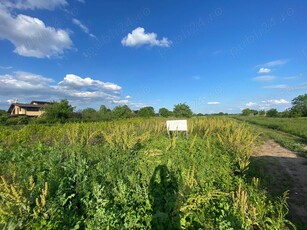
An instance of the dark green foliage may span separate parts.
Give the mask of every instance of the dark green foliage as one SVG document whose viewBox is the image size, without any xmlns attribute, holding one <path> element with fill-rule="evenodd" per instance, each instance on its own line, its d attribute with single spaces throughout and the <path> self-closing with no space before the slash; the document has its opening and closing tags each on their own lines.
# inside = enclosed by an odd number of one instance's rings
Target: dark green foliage
<svg viewBox="0 0 307 230">
<path fill-rule="evenodd" d="M 68 119 L 72 117 L 73 115 L 73 107 L 69 104 L 68 100 L 64 99 L 59 102 L 55 102 L 51 104 L 44 107 L 44 112 L 43 117 L 46 121 L 50 123 L 59 122 L 64 123 L 68 121 Z"/>
<path fill-rule="evenodd" d="M 266 111 L 264 110 L 259 110 L 258 113 L 259 116 L 265 116 L 266 115 Z"/>
<path fill-rule="evenodd" d="M 275 109 L 273 108 L 271 109 L 266 112 L 266 116 L 269 117 L 278 117 L 278 111 Z"/>
<path fill-rule="evenodd" d="M 187 118 L 192 117 L 193 114 L 189 106 L 183 103 L 179 103 L 181 104 L 176 104 L 174 107 L 173 112 L 175 116 L 176 117 L 180 117 Z"/>
<path fill-rule="evenodd" d="M 91 108 L 87 108 L 83 110 L 82 113 L 82 120 L 86 121 L 90 121 L 94 122 L 95 121 L 99 121 L 99 115 L 97 111 L 95 109 Z"/>
<path fill-rule="evenodd" d="M 254 115 L 254 116 L 258 114 L 258 111 L 256 110 L 251 109 L 247 108 L 242 110 L 242 115 L 245 116 L 249 116 Z"/>
<path fill-rule="evenodd" d="M 9 114 L 4 110 L 0 110 L 0 126 L 2 124 L 6 124 L 9 117 Z"/>
<path fill-rule="evenodd" d="M 102 121 L 108 121 L 112 119 L 112 111 L 105 106 L 106 105 L 101 105 L 99 111 L 98 110 L 99 119 Z"/>
<path fill-rule="evenodd" d="M 112 115 L 114 119 L 123 119 L 132 117 L 132 112 L 130 108 L 126 105 L 122 105 L 124 106 L 116 106 L 112 111 Z"/>
<path fill-rule="evenodd" d="M 159 115 L 162 117 L 167 117 L 172 116 L 172 112 L 165 108 L 160 108 L 159 111 Z"/>
<path fill-rule="evenodd" d="M 305 95 L 300 95 L 292 100 L 292 105 L 291 112 L 294 117 L 303 116 L 303 117 L 307 117 L 307 94 L 303 94 Z"/>
<path fill-rule="evenodd" d="M 146 118 L 150 117 L 154 117 L 155 115 L 154 108 L 150 106 L 146 107 L 144 107 L 139 110 L 138 115 L 141 117 L 148 117 Z"/>
</svg>

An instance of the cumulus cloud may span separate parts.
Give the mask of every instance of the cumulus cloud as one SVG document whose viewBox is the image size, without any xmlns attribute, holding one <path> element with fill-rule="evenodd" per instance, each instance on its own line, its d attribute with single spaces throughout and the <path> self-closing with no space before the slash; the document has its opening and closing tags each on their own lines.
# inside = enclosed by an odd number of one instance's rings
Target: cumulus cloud
<svg viewBox="0 0 307 230">
<path fill-rule="evenodd" d="M 87 34 L 91 37 L 95 38 L 96 36 L 91 33 L 90 32 L 88 28 L 89 27 L 87 27 L 79 20 L 75 18 L 73 18 L 72 21 L 74 24 L 81 28 L 82 31 Z"/>
<path fill-rule="evenodd" d="M 272 80 L 276 79 L 276 77 L 271 75 L 265 75 L 261 76 L 258 76 L 251 79 L 255 81 L 263 82 L 274 81 Z"/>
<path fill-rule="evenodd" d="M 135 29 L 125 37 L 121 40 L 122 45 L 131 47 L 138 46 L 146 45 L 164 47 L 168 47 L 171 45 L 171 41 L 164 37 L 160 40 L 157 39 L 157 34 L 155 33 L 145 33 L 145 29 L 141 27 L 139 27 Z"/>
<path fill-rule="evenodd" d="M 2 3 L 5 6 L 9 8 L 22 9 L 32 9 L 30 10 L 37 9 L 42 9 L 53 10 L 58 7 L 65 6 L 68 4 L 66 0 L 3 0 Z"/>
<path fill-rule="evenodd" d="M 16 72 L 13 74 L 0 75 L 0 96 L 5 97 L 10 97 L 15 98 L 22 97 L 26 96 L 30 94 L 34 96 L 39 95 L 45 95 L 49 93 L 50 93 L 54 94 L 53 89 L 49 85 L 52 81 L 52 79 L 44 77 L 40 75 L 24 72 L 19 71 L 21 72 Z"/>
<path fill-rule="evenodd" d="M 127 99 L 131 99 L 131 97 L 132 96 L 128 95 L 124 97 Z"/>
<path fill-rule="evenodd" d="M 217 105 L 222 103 L 220 102 L 215 101 L 211 102 L 207 102 L 208 105 Z"/>
<path fill-rule="evenodd" d="M 68 74 L 63 78 L 65 79 L 58 84 L 58 85 L 67 89 L 81 90 L 85 89 L 89 91 L 93 91 L 100 90 L 118 92 L 121 90 L 121 87 L 113 83 L 107 82 L 103 82 L 99 80 L 95 80 L 91 78 L 87 77 L 86 78 L 82 78 L 76 75 L 72 74 Z"/>
<path fill-rule="evenodd" d="M 115 103 L 113 102 L 121 103 L 125 102 L 130 103 L 128 99 L 121 99 L 120 94 L 122 87 L 114 83 L 105 82 L 87 77 L 85 78 L 72 74 L 67 74 L 62 81 L 57 83 L 53 79 L 31 73 L 18 71 L 11 74 L 0 75 L 0 101 L 6 101 L 13 98 L 25 100 L 24 102 L 30 101 L 34 99 L 41 100 L 58 100 L 62 98 L 68 99 L 72 102 L 79 102 L 82 106 L 82 102 L 88 104 L 92 102 L 109 103 Z"/>
<path fill-rule="evenodd" d="M 260 68 L 258 72 L 259 73 L 261 74 L 266 73 L 270 73 L 271 71 L 271 69 L 269 68 Z"/>
<path fill-rule="evenodd" d="M 0 39 L 5 39 L 11 42 L 15 47 L 14 52 L 22 56 L 31 57 L 42 58 L 62 55 L 66 49 L 72 49 L 72 42 L 70 38 L 68 33 L 64 30 L 46 26 L 42 20 L 21 14 L 19 14 L 15 17 L 4 7 L 0 3 Z"/>
</svg>

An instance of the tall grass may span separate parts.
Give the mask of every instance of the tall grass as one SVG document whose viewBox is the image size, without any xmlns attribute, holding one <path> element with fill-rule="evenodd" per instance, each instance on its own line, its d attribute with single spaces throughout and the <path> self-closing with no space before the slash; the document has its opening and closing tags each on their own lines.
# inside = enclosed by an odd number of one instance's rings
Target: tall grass
<svg viewBox="0 0 307 230">
<path fill-rule="evenodd" d="M 29 125 L 16 130 L 10 127 L 0 127 L 0 174 L 3 178 L 0 187 L 0 227 L 7 228 L 14 226 L 21 228 L 72 229 L 157 229 L 161 228 L 176 229 L 285 229 L 291 225 L 286 219 L 286 196 L 279 201 L 270 201 L 258 186 L 259 181 L 254 178 L 251 182 L 246 175 L 250 158 L 257 136 L 249 127 L 226 118 L 188 119 L 189 137 L 179 136 L 168 137 L 164 119 L 134 119 L 122 121 L 97 123 L 56 125 L 52 126 L 40 125 Z M 19 200 L 11 199 L 9 204 L 7 199 L 13 192 L 14 187 Z M 23 206 L 27 211 L 18 211 Z"/>
</svg>

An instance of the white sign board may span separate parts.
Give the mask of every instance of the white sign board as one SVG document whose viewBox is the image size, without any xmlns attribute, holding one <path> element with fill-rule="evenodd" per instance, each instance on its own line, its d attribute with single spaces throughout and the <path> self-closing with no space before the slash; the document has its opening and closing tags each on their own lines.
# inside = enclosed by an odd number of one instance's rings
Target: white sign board
<svg viewBox="0 0 307 230">
<path fill-rule="evenodd" d="M 187 120 L 168 120 L 170 121 L 166 121 L 167 130 L 170 131 L 188 131 Z"/>
</svg>

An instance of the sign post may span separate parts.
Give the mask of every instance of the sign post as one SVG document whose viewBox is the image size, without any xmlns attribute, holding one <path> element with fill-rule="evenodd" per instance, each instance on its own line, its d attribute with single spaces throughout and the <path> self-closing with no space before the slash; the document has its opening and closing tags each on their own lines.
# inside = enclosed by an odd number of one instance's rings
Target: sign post
<svg viewBox="0 0 307 230">
<path fill-rule="evenodd" d="M 168 120 L 167 122 L 166 120 L 167 131 L 170 138 L 171 132 L 186 132 L 186 138 L 188 135 L 188 129 L 187 120 Z"/>
</svg>

